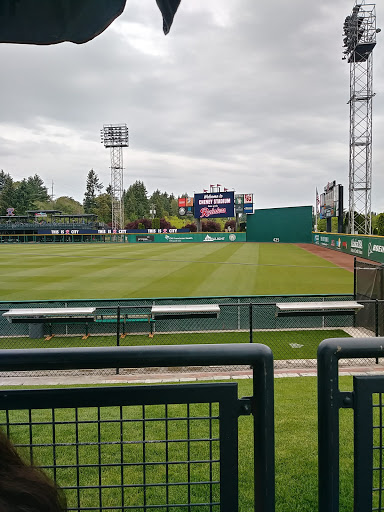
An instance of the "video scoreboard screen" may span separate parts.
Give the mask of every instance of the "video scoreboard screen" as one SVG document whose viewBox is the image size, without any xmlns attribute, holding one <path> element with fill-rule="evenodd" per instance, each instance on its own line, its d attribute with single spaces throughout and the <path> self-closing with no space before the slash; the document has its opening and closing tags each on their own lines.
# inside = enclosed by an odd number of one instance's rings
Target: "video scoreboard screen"
<svg viewBox="0 0 384 512">
<path fill-rule="evenodd" d="M 235 217 L 234 196 L 234 191 L 226 192 L 219 192 L 196 194 L 194 196 L 194 214 L 195 218 L 207 218 L 230 217 Z"/>
<path fill-rule="evenodd" d="M 328 183 L 324 188 L 324 192 L 320 196 L 320 218 L 323 219 L 334 217 L 338 217 L 339 215 L 341 188 L 341 185 L 337 185 L 335 181 Z"/>
</svg>

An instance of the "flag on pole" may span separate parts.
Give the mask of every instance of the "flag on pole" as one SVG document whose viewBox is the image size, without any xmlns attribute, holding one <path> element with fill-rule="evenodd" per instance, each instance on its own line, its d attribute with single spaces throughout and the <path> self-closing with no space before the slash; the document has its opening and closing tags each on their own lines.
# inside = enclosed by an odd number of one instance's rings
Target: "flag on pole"
<svg viewBox="0 0 384 512">
<path fill-rule="evenodd" d="M 224 188 L 224 192 L 227 192 L 229 190 L 226 188 Z"/>
<path fill-rule="evenodd" d="M 218 184 L 215 186 L 219 187 L 222 185 Z"/>
<path fill-rule="evenodd" d="M 316 215 L 320 214 L 319 213 L 320 205 L 320 200 L 317 187 L 316 188 Z"/>
<path fill-rule="evenodd" d="M 204 193 L 208 193 L 208 190 L 204 189 L 203 191 Z"/>
</svg>

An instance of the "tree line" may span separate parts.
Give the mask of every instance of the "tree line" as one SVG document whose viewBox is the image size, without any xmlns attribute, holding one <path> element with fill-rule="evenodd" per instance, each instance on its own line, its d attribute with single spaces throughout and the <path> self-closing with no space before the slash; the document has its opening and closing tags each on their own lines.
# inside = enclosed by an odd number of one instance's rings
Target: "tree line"
<svg viewBox="0 0 384 512">
<path fill-rule="evenodd" d="M 85 191 L 82 203 L 68 196 L 61 196 L 55 199 L 48 194 L 48 190 L 40 176 L 36 174 L 16 182 L 9 173 L 0 170 L 0 215 L 7 215 L 7 208 L 13 208 L 14 215 L 25 215 L 28 210 L 58 210 L 66 214 L 94 214 L 98 216 L 99 222 L 107 225 L 111 223 L 111 186 L 104 187 L 95 171 L 91 169 L 87 174 L 85 186 Z M 193 218 L 179 216 L 178 199 L 172 194 L 156 189 L 150 196 L 143 181 L 138 180 L 129 186 L 123 193 L 125 220 L 125 228 L 155 228 L 164 229 L 186 227 L 195 232 L 197 228 Z M 221 231 L 228 227 L 234 229 L 235 221 L 224 219 L 216 219 L 203 222 L 203 231 Z M 187 193 L 182 195 L 187 198 Z"/>
<path fill-rule="evenodd" d="M 374 235 L 384 236 L 384 213 L 374 213 L 374 211 L 371 215 L 372 233 Z M 321 232 L 326 232 L 326 219 L 318 219 L 317 224 L 317 230 Z M 348 233 L 348 212 L 344 212 L 343 219 L 343 232 Z M 338 222 L 336 217 L 332 217 L 331 224 L 332 232 L 338 232 Z M 364 216 L 360 216 L 362 225 L 364 221 Z"/>
</svg>

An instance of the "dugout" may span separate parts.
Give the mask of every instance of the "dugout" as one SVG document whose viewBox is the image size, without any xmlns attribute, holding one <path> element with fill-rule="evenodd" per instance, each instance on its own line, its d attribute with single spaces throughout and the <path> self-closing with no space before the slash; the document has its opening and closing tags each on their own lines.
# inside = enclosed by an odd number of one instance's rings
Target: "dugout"
<svg viewBox="0 0 384 512">
<path fill-rule="evenodd" d="M 271 242 L 294 243 L 312 243 L 312 206 L 302 206 L 298 207 L 290 207 L 263 209 L 255 210 L 253 214 L 247 215 L 247 241 L 252 242 Z"/>
</svg>

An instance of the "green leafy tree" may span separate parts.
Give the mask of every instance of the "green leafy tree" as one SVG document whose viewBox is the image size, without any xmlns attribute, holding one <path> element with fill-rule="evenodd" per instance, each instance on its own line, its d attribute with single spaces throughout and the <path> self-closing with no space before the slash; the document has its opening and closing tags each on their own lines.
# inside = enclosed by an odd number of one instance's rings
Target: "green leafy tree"
<svg viewBox="0 0 384 512">
<path fill-rule="evenodd" d="M 173 198 L 172 200 L 171 198 L 170 204 L 169 213 L 171 217 L 173 217 L 178 216 L 179 212 L 178 202 L 177 199 Z"/>
<path fill-rule="evenodd" d="M 322 231 L 325 232 L 326 230 L 326 219 L 319 219 L 317 225 L 317 227 L 318 231 Z"/>
<path fill-rule="evenodd" d="M 92 168 L 88 173 L 87 177 L 86 186 L 86 190 L 84 196 L 83 205 L 85 213 L 96 213 L 97 205 L 96 198 L 104 186 L 101 184 L 97 175 Z"/>
<path fill-rule="evenodd" d="M 51 203 L 53 208 L 67 214 L 80 214 L 84 213 L 84 209 L 81 203 L 77 201 L 71 197 L 67 196 L 61 196 Z"/>
<path fill-rule="evenodd" d="M 96 205 L 95 212 L 98 216 L 99 221 L 106 224 L 111 223 L 112 217 L 112 203 L 111 194 L 103 193 L 96 197 Z"/>
<path fill-rule="evenodd" d="M 376 216 L 376 224 L 377 234 L 381 236 L 384 236 L 384 213 L 381 213 Z"/>
</svg>

